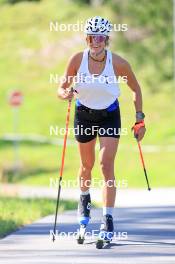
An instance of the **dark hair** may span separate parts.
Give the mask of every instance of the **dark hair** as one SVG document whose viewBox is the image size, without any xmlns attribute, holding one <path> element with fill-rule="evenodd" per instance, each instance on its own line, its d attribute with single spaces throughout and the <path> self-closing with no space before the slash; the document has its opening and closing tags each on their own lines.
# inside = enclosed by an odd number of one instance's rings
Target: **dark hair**
<svg viewBox="0 0 175 264">
<path fill-rule="evenodd" d="M 109 36 L 106 36 L 105 45 L 108 46 L 109 46 Z"/>
</svg>

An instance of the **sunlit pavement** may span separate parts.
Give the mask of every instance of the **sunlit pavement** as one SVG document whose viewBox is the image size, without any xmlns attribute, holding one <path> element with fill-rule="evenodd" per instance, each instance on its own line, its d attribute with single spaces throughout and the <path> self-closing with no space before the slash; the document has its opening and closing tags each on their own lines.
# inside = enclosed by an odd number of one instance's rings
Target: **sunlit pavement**
<svg viewBox="0 0 175 264">
<path fill-rule="evenodd" d="M 146 188 L 142 189 L 130 189 L 122 187 L 117 188 L 116 203 L 116 207 L 134 207 L 151 206 L 149 207 L 156 206 L 175 206 L 175 188 L 154 188 L 154 186 L 150 192 Z M 49 187 L 27 186 L 16 184 L 0 184 L 0 194 L 2 195 L 13 196 L 11 197 L 17 196 L 23 198 L 55 198 L 56 200 L 57 194 L 57 188 L 54 184 Z M 78 200 L 80 195 L 79 189 L 75 188 L 68 188 L 62 187 L 61 194 L 61 199 L 70 200 Z M 102 199 L 102 190 L 98 188 L 91 188 L 90 192 L 91 192 L 92 201 L 96 203 L 101 203 Z"/>
<path fill-rule="evenodd" d="M 108 264 L 113 263 L 120 264 L 125 263 L 130 264 L 145 263 L 152 264 L 157 263 L 161 264 L 175 263 L 175 226 L 174 222 L 175 216 L 175 206 L 166 206 L 132 207 L 116 208 L 114 216 L 115 220 L 115 236 L 113 242 L 102 249 L 96 249 L 95 243 L 96 239 L 96 235 L 99 229 L 102 211 L 99 209 L 92 209 L 91 217 L 91 221 L 88 228 L 89 232 L 83 245 L 78 245 L 76 241 L 77 221 L 76 211 L 70 211 L 58 216 L 58 232 L 54 244 L 51 237 L 49 232 L 53 230 L 54 215 L 49 216 L 35 222 L 8 236 L 0 241 L 0 263 L 4 264 L 9 263 L 59 263 L 64 264 L 68 263 L 74 264 L 78 263 L 85 264 L 105 263 Z M 142 197 L 137 198 L 142 200 Z"/>
</svg>

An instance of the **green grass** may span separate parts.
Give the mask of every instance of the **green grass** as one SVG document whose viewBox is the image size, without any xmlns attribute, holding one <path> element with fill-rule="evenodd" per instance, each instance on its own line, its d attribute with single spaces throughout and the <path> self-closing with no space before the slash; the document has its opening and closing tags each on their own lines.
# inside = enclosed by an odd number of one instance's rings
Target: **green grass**
<svg viewBox="0 0 175 264">
<path fill-rule="evenodd" d="M 169 5 L 162 1 L 147 1 L 143 0 L 138 3 L 134 0 L 121 3 L 109 1 L 105 1 L 103 6 L 96 8 L 81 4 L 76 1 L 70 1 L 68 6 L 65 1 L 59 0 L 52 1 L 46 0 L 38 2 L 22 2 L 15 5 L 3 5 L 0 7 L 1 25 L 1 32 L 0 49 L 4 51 L 0 55 L 1 86 L 0 95 L 1 108 L 3 109 L 0 114 L 0 135 L 13 131 L 12 124 L 12 112 L 7 102 L 7 98 L 10 91 L 16 88 L 21 90 L 24 95 L 24 102 L 20 112 L 20 121 L 19 132 L 27 134 L 35 133 L 48 136 L 49 125 L 54 124 L 64 125 L 65 121 L 65 115 L 67 104 L 58 100 L 56 97 L 57 84 L 49 84 L 49 77 L 51 73 L 62 75 L 64 73 L 67 62 L 72 53 L 82 50 L 87 46 L 83 38 L 83 33 L 71 32 L 49 32 L 49 21 L 56 21 L 63 23 L 76 23 L 78 20 L 82 22 L 89 17 L 97 14 L 109 17 L 113 23 L 128 23 L 129 30 L 138 29 L 149 30 L 150 34 L 144 38 L 130 42 L 124 34 L 120 32 L 114 34 L 111 46 L 113 51 L 120 54 L 129 60 L 141 84 L 144 97 L 144 108 L 151 125 L 155 122 L 159 122 L 149 130 L 149 137 L 152 141 L 162 143 L 163 138 L 173 143 L 175 139 L 173 135 L 175 128 L 171 121 L 174 116 L 169 115 L 173 113 L 172 88 L 172 22 L 171 24 L 172 12 L 170 7 L 173 2 L 169 0 Z M 122 87 L 121 104 L 123 112 L 127 114 L 129 120 L 134 121 L 134 109 L 131 103 L 132 99 L 130 91 Z M 79 41 L 72 45 L 78 36 Z M 22 16 L 15 16 L 18 12 Z M 166 23 L 164 23 L 164 17 L 166 17 Z M 156 114 L 157 120 L 154 119 Z M 166 122 L 168 124 L 165 129 Z M 171 129 L 169 125 L 171 122 Z"/>
<path fill-rule="evenodd" d="M 0 197 L 0 238 L 1 238 L 10 233 L 16 230 L 24 225 L 29 224 L 35 220 L 42 217 L 46 216 L 50 214 L 54 214 L 55 210 L 56 203 L 55 200 L 47 199 L 22 199 L 18 198 Z M 76 202 L 72 201 L 62 201 L 60 202 L 60 206 L 59 208 L 60 212 L 66 210 L 75 209 L 77 205 Z"/>
<path fill-rule="evenodd" d="M 127 23 L 130 34 L 134 36 L 136 31 L 137 38 L 129 38 L 128 33 L 117 32 L 112 36 L 111 49 L 128 60 L 131 64 L 141 85 L 143 91 L 145 119 L 147 131 L 143 144 L 148 145 L 162 145 L 163 149 L 156 153 L 145 153 L 147 168 L 153 186 L 174 186 L 173 167 L 173 153 L 164 151 L 165 145 L 175 145 L 175 124 L 174 97 L 172 71 L 173 66 L 172 51 L 172 38 L 173 34 L 172 17 L 172 0 L 164 1 L 136 0 L 115 1 L 109 0 L 99 7 L 91 7 L 79 1 L 69 1 L 69 5 L 63 0 L 45 0 L 38 2 L 23 2 L 13 5 L 0 5 L 1 26 L 0 49 L 4 51 L 0 53 L 0 67 L 1 77 L 0 102 L 2 111 L 0 111 L 0 136 L 13 132 L 13 113 L 7 101 L 10 90 L 19 89 L 24 93 L 24 102 L 20 109 L 18 134 L 40 134 L 52 138 L 49 134 L 49 125 L 64 127 L 67 107 L 67 103 L 57 99 L 56 94 L 57 84 L 49 83 L 50 73 L 63 75 L 69 57 L 74 53 L 85 48 L 86 44 L 83 38 L 83 33 L 71 32 L 49 32 L 49 21 L 57 21 L 61 23 L 75 23 L 79 20 L 83 22 L 89 17 L 97 14 L 108 18 L 114 23 Z M 58 177 L 58 172 L 61 156 L 61 147 L 47 146 L 22 145 L 20 151 L 23 167 L 20 177 L 13 180 L 24 184 L 49 185 L 49 177 Z M 121 144 L 126 146 L 119 151 L 116 161 L 116 173 L 118 177 L 128 179 L 129 187 L 143 187 L 145 183 L 143 173 L 136 153 L 130 148 L 135 144 L 130 132 L 127 137 L 122 137 Z M 123 127 L 127 127 L 129 132 L 134 122 L 134 107 L 132 101 L 132 94 L 126 86 L 122 85 L 120 101 Z M 68 147 L 65 166 L 64 178 L 75 178 L 79 162 L 78 154 L 76 147 Z M 0 150 L 0 172 L 5 167 L 11 166 L 13 159 L 13 152 L 9 145 L 2 144 Z M 93 172 L 94 177 L 100 177 L 99 169 L 96 165 Z M 73 126 L 73 107 L 71 113 L 71 126 Z"/>
<path fill-rule="evenodd" d="M 7 175 L 6 180 L 8 179 L 12 182 L 28 185 L 34 185 L 50 187 L 51 181 L 54 183 L 58 178 L 61 161 L 62 146 L 45 145 L 41 146 L 29 146 L 22 145 L 20 148 L 20 155 L 22 163 L 22 172 L 17 176 L 12 175 Z M 139 188 L 145 188 L 145 180 L 136 143 L 133 138 L 130 145 L 124 143 L 125 138 L 123 135 L 119 148 L 115 163 L 115 172 L 117 180 L 121 182 L 123 180 L 128 181 L 128 188 L 138 187 Z M 152 187 L 170 187 L 175 186 L 174 169 L 174 152 L 168 151 L 165 144 L 156 152 L 148 153 L 150 152 L 144 152 L 144 156 L 148 174 Z M 65 165 L 63 176 L 64 183 L 70 180 L 77 180 L 77 173 L 79 165 L 79 156 L 76 145 L 72 146 L 68 145 L 66 150 Z M 13 154 L 12 149 L 8 144 L 3 150 L 3 155 L 1 149 L 0 154 L 2 157 L 1 164 L 4 164 L 4 168 L 9 168 L 13 161 Z M 98 162 L 98 148 L 96 151 L 96 162 L 92 174 L 94 179 L 100 180 L 102 177 Z M 142 143 L 142 144 L 144 148 L 144 143 Z"/>
</svg>

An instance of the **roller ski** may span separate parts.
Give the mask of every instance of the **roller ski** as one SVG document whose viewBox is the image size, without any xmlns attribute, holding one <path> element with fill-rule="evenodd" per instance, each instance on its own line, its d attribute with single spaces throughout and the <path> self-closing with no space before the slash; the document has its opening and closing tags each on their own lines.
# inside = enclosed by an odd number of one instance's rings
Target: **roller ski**
<svg viewBox="0 0 175 264">
<path fill-rule="evenodd" d="M 90 218 L 90 213 L 91 203 L 90 194 L 86 195 L 80 195 L 80 199 L 78 207 L 78 221 L 80 225 L 78 232 L 77 239 L 77 243 L 79 244 L 83 244 L 85 239 L 86 229 L 87 226 L 89 222 Z"/>
<path fill-rule="evenodd" d="M 103 221 L 100 228 L 100 232 L 98 236 L 98 239 L 96 243 L 96 248 L 98 249 L 102 249 L 105 244 L 109 244 L 112 240 L 114 234 L 113 217 L 110 215 L 106 215 L 104 216 L 103 217 Z"/>
</svg>

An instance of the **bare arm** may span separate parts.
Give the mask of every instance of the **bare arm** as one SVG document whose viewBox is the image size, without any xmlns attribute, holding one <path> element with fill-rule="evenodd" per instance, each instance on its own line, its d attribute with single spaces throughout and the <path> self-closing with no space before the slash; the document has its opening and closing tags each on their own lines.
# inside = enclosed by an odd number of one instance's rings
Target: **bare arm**
<svg viewBox="0 0 175 264">
<path fill-rule="evenodd" d="M 130 65 L 127 62 L 124 67 L 125 76 L 127 76 L 127 83 L 129 87 L 130 87 L 133 92 L 133 99 L 135 107 L 136 112 L 142 112 L 142 95 L 140 86 L 135 76 L 135 75 L 132 70 Z"/>
<path fill-rule="evenodd" d="M 140 86 L 136 78 L 134 73 L 133 72 L 131 67 L 127 61 L 118 56 L 115 56 L 114 60 L 115 66 L 116 74 L 122 76 L 126 76 L 127 78 L 127 83 L 128 87 L 132 90 L 133 94 L 133 100 L 136 112 L 142 112 L 142 94 Z"/>
<path fill-rule="evenodd" d="M 140 86 L 133 72 L 131 67 L 127 61 L 116 55 L 114 55 L 114 68 L 116 71 L 116 75 L 122 76 L 126 76 L 127 78 L 127 84 L 132 91 L 133 93 L 133 99 L 136 112 L 142 112 L 142 94 Z M 144 136 L 146 130 L 144 124 L 143 125 L 138 131 L 137 136 L 137 140 L 140 141 Z M 136 122 L 141 122 L 141 119 L 138 119 L 137 117 Z"/>
<path fill-rule="evenodd" d="M 63 78 L 63 80 L 60 85 L 58 89 L 57 94 L 60 99 L 71 99 L 73 96 L 73 92 L 72 92 L 68 89 L 72 83 L 73 82 L 73 78 L 76 76 L 78 68 L 79 68 L 79 61 L 82 53 L 78 53 L 74 55 L 70 58 L 70 59 L 64 75 Z"/>
</svg>

